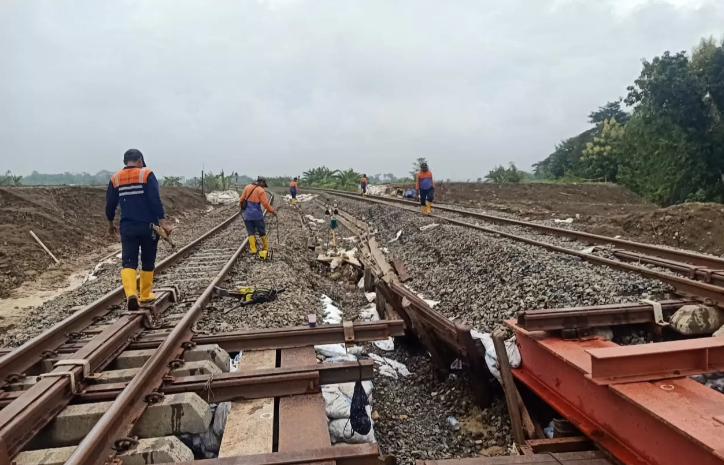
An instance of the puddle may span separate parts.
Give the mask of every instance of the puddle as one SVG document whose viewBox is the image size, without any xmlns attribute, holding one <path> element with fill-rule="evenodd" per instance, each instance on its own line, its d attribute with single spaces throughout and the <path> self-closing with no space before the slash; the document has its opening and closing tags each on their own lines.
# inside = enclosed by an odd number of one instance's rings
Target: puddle
<svg viewBox="0 0 724 465">
<path fill-rule="evenodd" d="M 22 287 L 15 290 L 13 294 L 27 294 L 24 297 L 13 297 L 6 299 L 0 299 L 0 316 L 5 322 L 22 318 L 25 312 L 22 310 L 31 307 L 36 307 L 47 301 L 52 299 L 63 293 L 77 288 L 83 283 L 86 273 L 81 272 L 73 274 L 69 277 L 65 287 L 49 290 L 28 289 Z"/>
</svg>

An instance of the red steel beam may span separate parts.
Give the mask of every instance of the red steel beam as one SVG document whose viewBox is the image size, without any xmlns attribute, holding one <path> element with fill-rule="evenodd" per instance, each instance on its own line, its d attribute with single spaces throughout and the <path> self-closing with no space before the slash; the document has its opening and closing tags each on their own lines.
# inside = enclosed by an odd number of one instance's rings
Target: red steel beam
<svg viewBox="0 0 724 465">
<path fill-rule="evenodd" d="M 605 384 L 648 381 L 724 371 L 724 336 L 714 338 L 704 338 L 628 346 L 621 346 L 587 350 L 591 357 L 591 371 L 590 376 L 596 383 Z"/>
<path fill-rule="evenodd" d="M 716 418 L 724 416 L 724 396 L 718 392 L 687 378 L 653 382 L 643 382 L 605 386 L 597 384 L 587 377 L 591 372 L 591 358 L 586 350 L 618 346 L 614 343 L 596 339 L 585 341 L 568 341 L 539 332 L 530 332 L 518 326 L 511 320 L 506 322 L 515 332 L 522 359 L 521 367 L 513 370 L 514 376 L 531 389 L 587 436 L 627 465 L 652 465 L 673 464 L 724 465 L 724 424 Z"/>
</svg>

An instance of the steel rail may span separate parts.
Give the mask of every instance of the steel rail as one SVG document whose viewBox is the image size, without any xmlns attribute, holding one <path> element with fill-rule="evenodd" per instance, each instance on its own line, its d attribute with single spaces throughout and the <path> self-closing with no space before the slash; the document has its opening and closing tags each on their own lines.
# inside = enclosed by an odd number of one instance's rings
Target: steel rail
<svg viewBox="0 0 724 465">
<path fill-rule="evenodd" d="M 309 394 L 319 392 L 322 385 L 352 382 L 372 379 L 374 362 L 368 359 L 358 362 L 346 362 L 287 368 L 258 369 L 209 375 L 199 375 L 165 378 L 159 391 L 164 394 L 187 393 L 195 393 L 210 403 L 248 399 L 278 397 Z M 112 401 L 126 388 L 129 382 L 121 382 L 86 386 L 83 391 L 74 397 L 72 403 L 76 404 Z M 26 391 L 13 391 L 0 394 L 0 407 L 6 407 Z"/>
<path fill-rule="evenodd" d="M 441 205 L 436 205 L 436 209 L 469 217 L 477 218 L 489 222 L 507 225 L 514 225 L 537 230 L 548 234 L 570 238 L 580 241 L 586 240 L 590 243 L 605 245 L 612 244 L 623 249 L 638 252 L 642 252 L 672 260 L 689 263 L 715 270 L 724 270 L 724 258 L 682 250 L 672 249 L 660 246 L 604 236 L 581 231 L 569 230 L 540 224 L 481 213 L 467 211 Z M 360 200 L 374 200 L 379 199 L 389 202 L 393 202 L 410 205 L 415 202 L 392 197 L 370 196 L 361 198 L 360 196 L 331 189 L 310 188 L 316 190 L 353 198 Z"/>
<path fill-rule="evenodd" d="M 68 340 L 68 333 L 77 332 L 92 324 L 95 318 L 102 316 L 110 311 L 108 306 L 122 303 L 124 294 L 123 287 L 119 286 L 62 321 L 10 352 L 0 359 L 0 387 L 5 383 L 5 379 L 10 375 L 23 373 L 42 359 L 42 354 L 47 351 L 52 351 Z M 240 214 L 237 212 L 212 229 L 183 247 L 157 264 L 156 271 L 161 272 L 173 265 L 209 237 L 229 225 Z"/>
<path fill-rule="evenodd" d="M 517 325 L 529 331 L 546 331 L 591 328 L 595 327 L 649 323 L 653 323 L 655 320 L 652 305 L 644 303 L 621 303 L 607 305 L 584 307 L 574 307 L 555 309 L 528 310 L 519 312 L 517 318 Z M 675 311 L 685 305 L 695 303 L 694 301 L 674 300 L 666 300 L 660 302 L 665 317 L 671 316 Z"/>
<path fill-rule="evenodd" d="M 277 329 L 266 329 L 250 331 L 237 331 L 205 335 L 195 334 L 191 341 L 198 345 L 216 344 L 228 352 L 247 350 L 282 349 L 324 344 L 345 343 L 343 324 L 326 324 L 312 328 L 308 326 L 299 326 Z M 404 325 L 403 321 L 387 320 L 365 322 L 361 321 L 352 322 L 356 342 L 368 342 L 404 335 Z M 142 335 L 129 345 L 130 350 L 154 349 L 159 347 L 164 341 L 168 334 L 154 334 Z M 73 353 L 88 343 L 79 341 L 62 346 L 58 349 L 58 353 Z"/>
<path fill-rule="evenodd" d="M 4 445 L 0 450 L 0 463 L 6 463 L 17 453 L 46 425 L 69 404 L 78 391 L 84 387 L 89 377 L 106 366 L 127 347 L 131 340 L 143 331 L 145 315 L 140 314 L 123 316 L 95 337 L 85 346 L 79 350 L 69 359 L 60 362 L 51 373 L 46 374 L 27 390 L 21 392 L 19 397 L 6 408 L 0 411 L 0 443 Z M 158 314 L 171 305 L 170 293 L 166 292 L 160 296 L 150 313 Z"/>
<path fill-rule="evenodd" d="M 427 216 L 456 225 L 476 229 L 484 232 L 541 247 L 564 254 L 575 256 L 592 264 L 603 265 L 613 268 L 637 273 L 645 277 L 658 280 L 672 286 L 680 294 L 704 303 L 724 307 L 724 288 L 706 283 L 676 276 L 614 260 L 609 259 L 540 241 L 492 229 L 458 220 L 437 215 L 431 214 Z M 384 205 L 390 205 L 384 201 L 335 192 L 332 194 Z M 405 207 L 395 207 L 409 211 L 416 211 Z"/>
<path fill-rule="evenodd" d="M 203 316 L 203 310 L 213 297 L 215 290 L 225 279 L 248 244 L 248 238 L 245 238 L 226 264 L 184 315 L 161 345 L 119 395 L 89 433 L 81 442 L 66 462 L 66 465 L 97 465 L 110 456 L 114 455 L 114 442 L 129 435 L 134 424 L 141 416 L 148 405 L 145 401 L 146 396 L 161 386 L 164 377 L 170 370 L 169 366 L 172 361 L 181 357 L 185 350 L 184 343 L 191 341 L 193 334 L 193 325 Z"/>
</svg>

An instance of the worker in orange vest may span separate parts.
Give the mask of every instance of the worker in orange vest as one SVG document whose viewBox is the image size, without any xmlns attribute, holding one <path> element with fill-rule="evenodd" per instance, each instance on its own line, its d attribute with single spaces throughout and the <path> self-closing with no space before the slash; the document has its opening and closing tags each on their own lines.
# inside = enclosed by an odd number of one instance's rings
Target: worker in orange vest
<svg viewBox="0 0 724 465">
<path fill-rule="evenodd" d="M 363 175 L 360 181 L 361 194 L 366 197 L 368 181 L 365 173 Z"/>
<path fill-rule="evenodd" d="M 421 211 L 426 214 L 430 214 L 433 200 L 434 188 L 434 184 L 432 174 L 426 162 L 423 162 L 420 166 L 420 170 L 417 174 L 416 179 L 416 187 L 420 199 Z"/>
<path fill-rule="evenodd" d="M 106 214 L 109 234 L 114 235 L 119 231 L 114 222 L 117 206 L 121 207 L 120 233 L 122 248 L 122 261 L 121 278 L 127 301 L 128 310 L 138 310 L 141 303 L 154 301 L 155 297 L 152 288 L 159 235 L 154 227 L 161 227 L 168 234 L 173 229 L 165 218 L 163 206 L 161 201 L 158 181 L 152 171 L 146 167 L 143 155 L 138 149 L 130 149 L 124 153 L 124 169 L 114 174 L 109 183 L 106 196 Z M 140 286 L 140 300 L 136 275 L 138 266 L 139 248 L 141 257 Z"/>
<path fill-rule="evenodd" d="M 240 204 L 243 214 L 243 218 L 247 233 L 249 242 L 249 249 L 252 254 L 257 254 L 257 247 L 255 234 L 259 234 L 262 242 L 262 250 L 258 252 L 260 257 L 266 259 L 268 255 L 268 241 L 262 206 L 266 211 L 273 215 L 277 215 L 269 202 L 264 188 L 268 187 L 265 178 L 259 176 L 256 182 L 248 185 L 244 189 L 240 198 Z"/>
<path fill-rule="evenodd" d="M 297 179 L 296 176 L 290 184 L 290 188 L 289 189 L 292 200 L 292 204 L 296 206 L 297 189 L 298 185 L 297 183 Z"/>
</svg>

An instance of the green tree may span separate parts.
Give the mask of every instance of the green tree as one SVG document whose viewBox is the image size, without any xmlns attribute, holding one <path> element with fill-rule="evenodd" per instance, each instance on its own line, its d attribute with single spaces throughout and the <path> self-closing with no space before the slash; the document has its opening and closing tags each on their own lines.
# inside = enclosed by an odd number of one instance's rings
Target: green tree
<svg viewBox="0 0 724 465">
<path fill-rule="evenodd" d="M 413 164 L 413 169 L 409 172 L 411 180 L 415 180 L 418 173 L 422 164 L 427 162 L 426 158 L 418 158 Z"/>
<path fill-rule="evenodd" d="M 585 147 L 582 152 L 581 163 L 582 167 L 581 170 L 585 173 L 587 178 L 601 180 L 605 182 L 615 182 L 619 165 L 624 155 L 624 126 L 616 121 L 613 116 L 608 120 L 604 120 L 601 126 L 600 134 L 594 137 L 592 142 L 587 142 Z"/>
<path fill-rule="evenodd" d="M 523 178 L 523 172 L 517 169 L 514 163 L 510 163 L 508 168 L 506 168 L 501 165 L 496 166 L 495 168 L 489 171 L 485 178 L 487 182 L 496 183 L 519 183 Z"/>
<path fill-rule="evenodd" d="M 598 125 L 613 118 L 621 124 L 625 124 L 629 120 L 630 115 L 621 109 L 621 104 L 623 99 L 616 100 L 618 101 L 609 102 L 595 111 L 589 114 L 589 123 Z"/>
<path fill-rule="evenodd" d="M 166 186 L 182 186 L 181 177 L 167 176 L 163 178 L 163 185 Z"/>
</svg>

